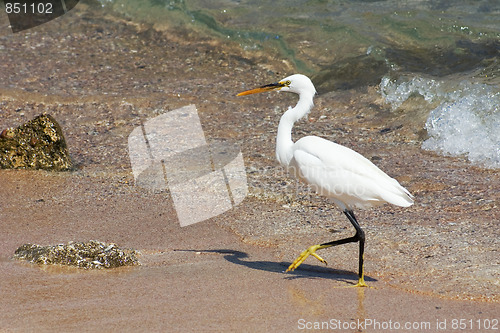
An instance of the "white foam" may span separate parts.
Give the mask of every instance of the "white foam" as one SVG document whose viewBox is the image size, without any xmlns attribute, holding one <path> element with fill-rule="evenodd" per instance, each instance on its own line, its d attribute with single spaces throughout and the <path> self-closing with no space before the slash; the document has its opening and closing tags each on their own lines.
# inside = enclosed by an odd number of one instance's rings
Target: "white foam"
<svg viewBox="0 0 500 333">
<path fill-rule="evenodd" d="M 426 101 L 430 102 L 439 96 L 440 87 L 441 83 L 432 79 L 430 79 L 419 77 L 414 77 L 409 80 L 403 77 L 397 80 L 392 80 L 388 77 L 384 77 L 380 84 L 380 90 L 382 95 L 387 103 L 390 103 L 393 109 L 397 109 L 402 104 L 412 95 L 417 93 L 424 97 Z"/>
<path fill-rule="evenodd" d="M 455 82 L 451 81 L 438 81 L 429 78 L 415 77 L 409 79 L 401 78 L 397 80 L 392 80 L 386 77 L 382 81 L 380 85 L 381 93 L 385 100 L 392 105 L 393 109 L 397 108 L 413 94 L 420 94 L 427 102 L 438 101 L 440 105 L 431 111 L 425 124 L 429 137 L 422 145 L 423 149 L 436 151 L 443 154 L 452 156 L 465 155 L 474 164 L 490 168 L 500 168 L 500 87 L 479 83 L 472 83 L 468 81 Z"/>
</svg>

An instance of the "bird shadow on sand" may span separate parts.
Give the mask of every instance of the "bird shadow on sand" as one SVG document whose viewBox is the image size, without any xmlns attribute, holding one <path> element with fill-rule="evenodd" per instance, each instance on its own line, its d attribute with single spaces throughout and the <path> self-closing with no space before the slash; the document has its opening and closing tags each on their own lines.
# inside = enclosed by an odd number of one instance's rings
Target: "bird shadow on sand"
<svg viewBox="0 0 500 333">
<path fill-rule="evenodd" d="M 227 249 L 201 250 L 193 250 L 175 250 L 179 251 L 196 252 L 218 254 L 222 255 L 224 259 L 234 264 L 241 265 L 252 269 L 276 273 L 283 274 L 284 278 L 289 280 L 300 279 L 329 279 L 348 283 L 354 285 L 358 282 L 358 276 L 356 273 L 349 271 L 330 268 L 325 266 L 305 264 L 301 264 L 299 268 L 290 272 L 285 272 L 291 262 L 259 261 L 242 260 L 249 258 L 248 254 L 244 252 L 235 250 Z M 369 277 L 365 275 L 365 281 L 369 282 L 378 280 Z"/>
</svg>

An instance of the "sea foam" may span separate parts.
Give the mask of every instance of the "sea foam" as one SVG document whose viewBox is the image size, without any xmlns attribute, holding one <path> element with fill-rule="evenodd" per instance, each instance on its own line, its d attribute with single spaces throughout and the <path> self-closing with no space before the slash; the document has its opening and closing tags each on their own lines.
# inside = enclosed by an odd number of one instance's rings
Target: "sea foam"
<svg viewBox="0 0 500 333">
<path fill-rule="evenodd" d="M 391 104 L 394 109 L 398 108 L 412 95 L 419 94 L 429 103 L 434 102 L 439 105 L 430 112 L 425 125 L 429 138 L 423 142 L 422 148 L 426 150 L 432 150 L 442 154 L 454 156 L 465 155 L 473 164 L 489 168 L 500 168 L 500 88 L 497 86 L 471 82 L 466 80 L 458 82 L 439 80 L 415 76 L 411 78 L 403 77 L 393 80 L 387 77 L 383 78 L 380 85 L 380 91 L 386 102 Z"/>
</svg>

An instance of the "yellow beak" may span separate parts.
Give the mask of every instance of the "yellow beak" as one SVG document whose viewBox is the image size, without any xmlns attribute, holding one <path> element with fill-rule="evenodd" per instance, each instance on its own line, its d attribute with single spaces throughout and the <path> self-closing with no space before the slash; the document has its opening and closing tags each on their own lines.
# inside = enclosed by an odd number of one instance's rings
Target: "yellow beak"
<svg viewBox="0 0 500 333">
<path fill-rule="evenodd" d="M 276 83 L 274 83 L 262 86 L 261 87 L 245 91 L 238 93 L 237 96 L 243 96 L 258 93 L 275 90 L 278 90 L 284 87 L 285 85 L 284 83 L 278 82 Z"/>
</svg>

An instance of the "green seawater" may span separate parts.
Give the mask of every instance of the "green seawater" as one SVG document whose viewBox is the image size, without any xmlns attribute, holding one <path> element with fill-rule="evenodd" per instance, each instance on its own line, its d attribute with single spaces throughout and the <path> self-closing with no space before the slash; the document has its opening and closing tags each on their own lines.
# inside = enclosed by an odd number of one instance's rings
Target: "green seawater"
<svg viewBox="0 0 500 333">
<path fill-rule="evenodd" d="M 359 84 L 370 83 L 380 79 L 380 74 L 389 70 L 423 73 L 438 76 L 471 71 L 480 67 L 490 67 L 489 80 L 498 75 L 498 64 L 491 64 L 497 59 L 500 52 L 500 1 L 494 0 L 363 0 L 337 1 L 313 0 L 266 1 L 262 0 L 219 0 L 210 2 L 199 0 L 100 0 L 103 7 L 124 15 L 130 19 L 155 25 L 185 26 L 201 34 L 239 43 L 246 50 L 265 50 L 292 63 L 298 72 L 309 74 L 340 70 L 343 65 L 354 66 L 351 75 L 374 75 L 358 80 Z M 368 63 L 373 63 L 372 67 L 366 68 Z M 332 88 L 340 88 L 332 84 Z"/>
<path fill-rule="evenodd" d="M 423 144 L 423 148 L 437 151 L 446 155 L 466 155 L 474 164 L 494 168 L 500 168 L 500 66 L 500 0 L 299 0 L 277 1 L 255 0 L 217 0 L 208 2 L 200 0 L 99 0 L 103 8 L 134 21 L 149 24 L 155 27 L 183 27 L 202 36 L 236 43 L 249 52 L 269 53 L 270 58 L 280 58 L 291 64 L 296 71 L 310 76 L 320 94 L 345 89 L 362 89 L 368 85 L 377 86 L 386 103 L 411 117 L 412 109 L 405 109 L 403 103 L 411 97 L 420 96 L 421 106 L 428 107 L 429 117 L 425 126 L 430 137 Z"/>
</svg>

